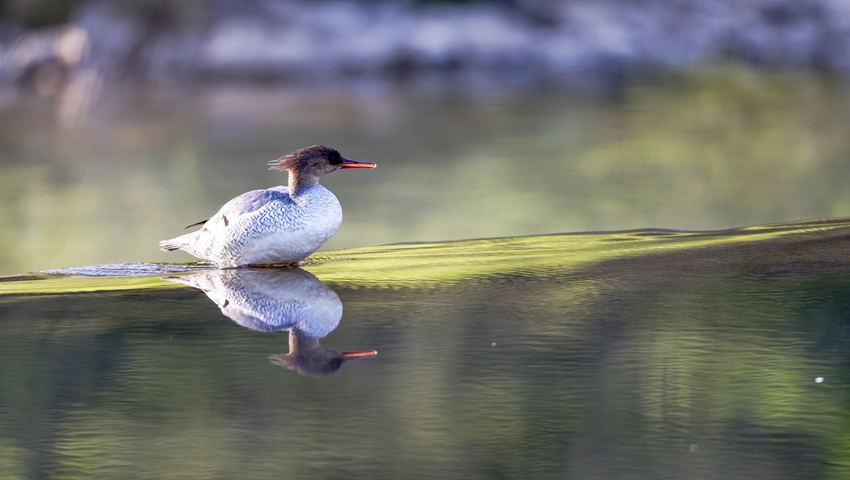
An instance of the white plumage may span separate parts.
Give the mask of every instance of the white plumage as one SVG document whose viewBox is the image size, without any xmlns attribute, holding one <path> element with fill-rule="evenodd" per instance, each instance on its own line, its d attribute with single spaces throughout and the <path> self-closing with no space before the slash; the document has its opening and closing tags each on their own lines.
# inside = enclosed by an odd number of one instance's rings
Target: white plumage
<svg viewBox="0 0 850 480">
<path fill-rule="evenodd" d="M 272 162 L 271 169 L 288 170 L 290 187 L 281 186 L 247 192 L 229 201 L 197 231 L 160 242 L 162 251 L 182 250 L 197 257 L 211 261 L 220 267 L 231 267 L 249 265 L 294 264 L 310 255 L 337 232 L 342 220 L 342 210 L 337 198 L 328 190 L 317 183 L 320 176 L 342 168 L 376 168 L 372 162 L 357 162 L 343 158 L 337 150 L 321 146 L 313 146 L 295 152 Z"/>
</svg>

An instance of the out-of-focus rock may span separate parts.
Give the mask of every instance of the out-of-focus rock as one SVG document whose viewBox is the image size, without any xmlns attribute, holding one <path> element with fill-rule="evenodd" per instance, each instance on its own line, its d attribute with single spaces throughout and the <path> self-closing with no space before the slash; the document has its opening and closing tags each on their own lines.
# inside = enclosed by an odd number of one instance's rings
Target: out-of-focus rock
<svg viewBox="0 0 850 480">
<path fill-rule="evenodd" d="M 843 0 L 716 0 L 709 2 L 694 0 L 514 0 L 458 3 L 332 0 L 319 2 L 255 0 L 248 4 L 231 0 L 212 0 L 188 13 L 159 8 L 140 15 L 141 6 L 123 12 L 112 3 L 93 0 L 76 9 L 68 25 L 8 34 L 16 27 L 6 25 L 0 38 L 0 77 L 49 92 L 79 69 L 95 70 L 108 78 L 126 76 L 172 80 L 207 78 L 252 78 L 332 81 L 353 76 L 395 77 L 425 72 L 463 72 L 534 79 L 549 76 L 619 76 L 646 69 L 684 69 L 700 63 L 734 60 L 752 64 L 792 68 L 817 68 L 850 73 L 850 4 Z"/>
<path fill-rule="evenodd" d="M 37 94 L 50 95 L 59 90 L 68 80 L 71 73 L 87 56 L 90 46 L 86 30 L 74 25 L 47 28 L 21 35 L 4 47 L 0 53 L 2 57 L 2 78 L 16 83 L 23 87 L 33 89 Z"/>
</svg>

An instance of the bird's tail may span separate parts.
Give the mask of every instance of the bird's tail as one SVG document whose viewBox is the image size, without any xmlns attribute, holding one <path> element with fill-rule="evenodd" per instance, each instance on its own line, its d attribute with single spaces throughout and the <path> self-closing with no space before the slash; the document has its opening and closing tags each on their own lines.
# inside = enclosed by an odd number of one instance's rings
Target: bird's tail
<svg viewBox="0 0 850 480">
<path fill-rule="evenodd" d="M 173 239 L 165 240 L 159 242 L 159 246 L 161 251 L 166 252 L 177 250 L 181 248 L 182 244 L 177 242 L 177 238 Z"/>
<path fill-rule="evenodd" d="M 198 232 L 196 231 L 170 239 L 164 240 L 159 242 L 160 249 L 165 252 L 181 249 L 193 254 L 194 247 L 198 239 Z"/>
<path fill-rule="evenodd" d="M 203 231 L 196 231 L 170 239 L 159 241 L 160 250 L 167 252 L 177 250 L 182 250 L 190 254 L 200 258 L 207 258 L 207 249 L 209 245 L 202 240 L 209 240 L 209 235 L 201 235 Z"/>
</svg>

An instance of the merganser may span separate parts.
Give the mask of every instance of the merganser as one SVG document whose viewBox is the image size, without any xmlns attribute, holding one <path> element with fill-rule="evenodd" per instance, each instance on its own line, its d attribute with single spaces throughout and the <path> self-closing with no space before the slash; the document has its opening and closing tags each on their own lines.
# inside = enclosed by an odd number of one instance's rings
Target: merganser
<svg viewBox="0 0 850 480">
<path fill-rule="evenodd" d="M 160 242 L 161 251 L 183 250 L 201 259 L 210 260 L 220 267 L 231 267 L 253 265 L 294 265 L 314 252 L 338 230 L 343 217 L 338 199 L 333 194 L 318 183 L 319 177 L 342 168 L 376 168 L 376 163 L 355 161 L 344 158 L 336 149 L 319 145 L 298 150 L 269 163 L 271 170 L 288 171 L 288 187 L 280 186 L 247 192 L 229 201 L 211 219 L 188 226 L 202 225 L 198 231 Z"/>
<path fill-rule="evenodd" d="M 220 309 L 222 313 L 241 326 L 259 332 L 289 331 L 289 353 L 269 356 L 271 362 L 307 376 L 329 375 L 336 372 L 344 364 L 352 360 L 377 356 L 378 351 L 374 350 L 339 351 L 322 346 L 319 341 L 332 332 L 339 324 L 343 314 L 343 305 L 337 294 L 312 274 L 302 269 L 239 268 L 235 269 L 214 269 L 201 271 L 187 276 L 167 277 L 162 279 L 186 285 L 203 291 Z"/>
</svg>

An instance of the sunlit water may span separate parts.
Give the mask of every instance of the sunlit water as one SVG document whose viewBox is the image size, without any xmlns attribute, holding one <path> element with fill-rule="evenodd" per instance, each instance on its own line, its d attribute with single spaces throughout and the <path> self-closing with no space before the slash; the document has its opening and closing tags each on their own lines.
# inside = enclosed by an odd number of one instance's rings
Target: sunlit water
<svg viewBox="0 0 850 480">
<path fill-rule="evenodd" d="M 850 215 L 850 134 L 850 97 L 847 86 L 836 79 L 800 74 L 759 74 L 732 68 L 691 74 L 677 79 L 644 79 L 612 89 L 569 89 L 543 85 L 500 86 L 457 82 L 370 83 L 315 89 L 268 85 L 202 85 L 191 90 L 127 85 L 93 91 L 67 90 L 46 99 L 0 91 L 0 275 L 101 263 L 191 261 L 185 253 L 160 254 L 156 242 L 183 233 L 184 226 L 207 218 L 229 199 L 248 190 L 282 184 L 286 178 L 267 169 L 267 161 L 300 147 L 320 143 L 337 147 L 349 158 L 378 162 L 376 171 L 336 172 L 322 180 L 340 199 L 345 216 L 341 229 L 325 248 L 507 236 L 639 228 L 717 229 L 795 220 Z"/>
<path fill-rule="evenodd" d="M 850 345 L 850 222 L 837 220 L 704 233 L 651 230 L 595 235 L 562 235 L 364 248 L 319 254 L 299 269 L 214 270 L 192 265 L 125 264 L 6 278 L 0 284 L 0 461 L 8 478 L 433 478 L 756 479 L 847 478 L 850 459 L 847 362 Z M 346 362 L 340 352 L 373 350 L 378 354 Z"/>
</svg>

